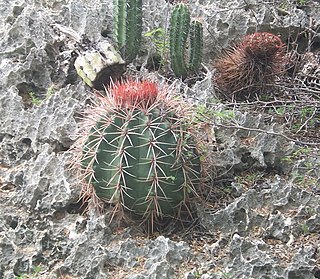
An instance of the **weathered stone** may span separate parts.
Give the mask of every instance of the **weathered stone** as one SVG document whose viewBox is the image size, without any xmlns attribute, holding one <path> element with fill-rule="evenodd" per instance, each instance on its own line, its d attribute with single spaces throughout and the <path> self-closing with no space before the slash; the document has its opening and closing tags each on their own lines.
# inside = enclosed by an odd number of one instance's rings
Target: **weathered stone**
<svg viewBox="0 0 320 279">
<path fill-rule="evenodd" d="M 319 203 L 319 197 L 315 197 L 310 193 L 306 192 L 282 179 L 266 182 L 270 188 L 252 189 L 243 194 L 228 206 L 206 217 L 203 208 L 199 207 L 199 215 L 208 231 L 213 234 L 218 233 L 225 237 L 208 247 L 212 254 L 213 258 L 223 250 L 224 245 L 232 238 L 228 246 L 227 256 L 219 259 L 219 263 L 223 265 L 231 278 L 298 278 L 304 274 L 305 278 L 314 278 L 316 262 L 315 253 L 319 243 L 310 243 L 302 248 L 294 245 L 295 239 L 304 239 L 304 234 L 313 234 L 308 231 L 302 232 L 300 228 L 304 223 L 310 220 L 307 215 L 301 216 L 300 212 L 292 210 L 301 207 L 314 206 Z M 287 268 L 279 263 L 279 259 L 287 259 Z"/>
<path fill-rule="evenodd" d="M 79 199 L 81 183 L 68 169 L 70 155 L 69 150 L 74 141 L 81 109 L 89 103 L 88 97 L 92 93 L 77 75 L 74 66 L 74 61 L 81 51 L 87 51 L 87 41 L 95 43 L 112 38 L 112 0 L 85 1 L 81 0 L 18 0 L 14 1 L 0 0 L 0 53 L 0 204 L 0 278 L 9 279 L 16 278 L 20 275 L 41 278 L 59 279 L 66 278 L 96 279 L 115 278 L 179 278 L 185 274 L 189 278 L 252 278 L 256 279 L 279 278 L 320 278 L 319 263 L 319 198 L 316 185 L 302 190 L 294 178 L 284 179 L 274 175 L 248 189 L 236 183 L 237 197 L 215 212 L 210 213 L 208 208 L 198 205 L 199 221 L 213 237 L 202 242 L 197 248 L 183 241 L 171 240 L 163 235 L 153 239 L 123 228 L 119 231 L 109 224 L 109 216 L 90 211 L 84 216 Z M 262 30 L 281 34 L 284 42 L 290 29 L 295 34 L 308 25 L 312 16 L 316 28 L 319 24 L 319 11 L 312 0 L 308 7 L 299 7 L 291 4 L 279 11 L 279 7 L 271 3 L 252 0 L 244 4 L 240 1 L 211 1 L 195 0 L 189 5 L 193 17 L 198 17 L 203 21 L 205 33 L 205 64 L 231 42 L 259 26 Z M 232 177 L 235 172 L 250 169 L 277 169 L 280 173 L 283 169 L 281 158 L 292 151 L 292 143 L 276 135 L 214 125 L 211 142 L 218 138 L 219 148 L 214 151 L 214 165 L 219 174 L 229 171 Z M 173 83 L 189 98 L 201 104 L 217 102 L 212 83 L 212 74 L 208 69 L 194 85 L 190 87 L 178 80 Z M 172 5 L 163 0 L 146 0 L 143 7 L 144 17 L 144 33 L 159 27 L 165 27 Z M 244 127 L 282 133 L 281 126 L 264 124 L 261 117 L 236 112 L 236 120 Z M 148 54 L 150 42 L 145 38 L 141 53 Z M 302 165 L 296 165 L 293 170 L 306 176 Z M 143 66 L 139 74 L 144 77 L 150 74 Z M 71 28 L 76 34 L 62 32 L 61 28 Z M 215 111 L 220 112 L 226 108 L 216 103 Z M 156 72 L 153 76 L 162 81 L 167 79 Z M 303 49 L 305 40 L 299 37 L 299 44 Z M 132 73 L 137 73 L 137 67 L 131 64 Z M 41 271 L 34 275 L 35 267 L 40 267 Z M 137 61 L 148 61 L 146 55 Z"/>
</svg>

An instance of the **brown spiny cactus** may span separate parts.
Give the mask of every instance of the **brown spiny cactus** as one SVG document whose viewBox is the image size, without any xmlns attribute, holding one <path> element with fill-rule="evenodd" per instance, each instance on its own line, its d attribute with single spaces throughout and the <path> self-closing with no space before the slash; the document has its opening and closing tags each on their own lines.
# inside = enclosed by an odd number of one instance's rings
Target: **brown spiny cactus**
<svg viewBox="0 0 320 279">
<path fill-rule="evenodd" d="M 232 95 L 239 99 L 248 98 L 254 93 L 256 94 L 261 92 L 266 88 L 273 85 L 277 76 L 283 71 L 285 63 L 284 45 L 279 37 L 270 33 L 264 32 L 257 32 L 244 37 L 242 41 L 223 53 L 215 62 L 214 65 L 216 69 L 215 82 L 218 88 L 227 94 Z"/>
</svg>

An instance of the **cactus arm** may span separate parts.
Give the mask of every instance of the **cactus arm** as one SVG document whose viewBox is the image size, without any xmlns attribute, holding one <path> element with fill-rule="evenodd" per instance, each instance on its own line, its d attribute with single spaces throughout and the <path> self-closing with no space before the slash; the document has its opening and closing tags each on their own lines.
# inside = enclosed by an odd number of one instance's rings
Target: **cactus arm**
<svg viewBox="0 0 320 279">
<path fill-rule="evenodd" d="M 126 40 L 126 10 L 127 0 L 113 0 L 113 5 L 114 9 L 113 13 L 114 13 L 113 17 L 114 29 L 114 38 L 116 41 L 119 49 L 123 48 L 125 44 Z"/>
<path fill-rule="evenodd" d="M 185 60 L 185 52 L 187 40 L 189 32 L 190 20 L 190 13 L 187 7 L 182 4 L 178 4 L 174 9 L 171 16 L 170 25 L 170 49 L 171 67 L 176 76 L 185 77 L 187 74 L 187 66 Z"/>
<path fill-rule="evenodd" d="M 74 65 L 76 70 L 78 74 L 88 86 L 93 87 L 99 89 L 103 88 L 103 85 L 108 82 L 108 78 L 117 78 L 117 72 L 124 72 L 123 65 L 126 62 L 122 60 L 120 55 L 109 42 L 101 42 L 97 44 L 97 49 L 93 49 L 89 50 L 84 53 L 79 55 L 75 61 Z"/>
<path fill-rule="evenodd" d="M 190 53 L 189 66 L 189 70 L 193 72 L 197 71 L 200 68 L 202 59 L 203 43 L 203 29 L 202 24 L 198 21 L 194 20 L 191 24 L 190 31 Z"/>
<path fill-rule="evenodd" d="M 140 42 L 141 44 L 142 32 L 142 0 L 130 0 L 128 4 L 127 5 L 127 18 L 126 22 L 127 28 L 125 52 L 126 52 L 126 59 L 129 61 L 133 60 L 137 54 L 139 50 Z"/>
<path fill-rule="evenodd" d="M 142 0 L 113 0 L 114 10 L 113 20 L 114 22 L 114 37 L 117 42 L 118 48 L 126 61 L 130 61 L 134 59 L 138 52 L 140 46 L 142 34 Z"/>
</svg>

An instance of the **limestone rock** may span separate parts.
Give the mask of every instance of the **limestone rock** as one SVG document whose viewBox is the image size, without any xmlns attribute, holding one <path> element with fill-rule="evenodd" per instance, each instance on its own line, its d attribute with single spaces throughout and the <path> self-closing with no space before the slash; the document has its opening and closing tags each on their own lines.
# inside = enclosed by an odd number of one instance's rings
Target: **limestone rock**
<svg viewBox="0 0 320 279">
<path fill-rule="evenodd" d="M 78 201 L 81 185 L 68 169 L 70 154 L 69 148 L 73 144 L 81 109 L 89 103 L 90 90 L 77 75 L 73 64 L 81 49 L 87 48 L 85 42 L 112 41 L 112 0 L 106 0 L 18 0 L 12 1 L 0 0 L 0 108 L 0 278 L 13 279 L 19 276 L 56 279 L 129 278 L 222 278 L 298 278 L 319 279 L 319 194 L 311 189 L 302 190 L 295 180 L 274 176 L 250 189 L 242 189 L 236 198 L 214 213 L 198 204 L 197 213 L 201 224 L 210 235 L 198 248 L 193 243 L 164 236 L 149 238 L 138 233 L 131 227 L 117 229 L 115 225 L 111 225 L 107 214 L 100 215 L 93 211 L 82 216 L 83 209 Z M 285 37 L 291 29 L 297 32 L 313 18 L 315 26 L 319 26 L 319 9 L 315 9 L 316 2 L 311 1 L 309 8 L 290 5 L 281 9 L 261 0 L 243 1 L 189 0 L 192 16 L 203 21 L 205 32 L 205 64 L 224 47 L 234 40 L 259 26 L 266 31 L 273 30 Z M 236 171 L 250 168 L 265 169 L 282 169 L 281 158 L 292 150 L 292 143 L 271 134 L 219 127 L 214 127 L 221 149 L 215 151 L 215 168 L 223 172 L 231 168 L 231 177 Z M 165 26 L 172 6 L 164 0 L 146 0 L 143 7 L 145 32 Z M 207 99 L 214 96 L 209 68 L 206 75 L 192 87 L 180 86 L 181 92 L 200 103 L 205 103 Z M 257 116 L 237 114 L 236 119 L 245 127 L 261 129 L 271 132 L 282 132 L 278 125 L 267 125 Z M 148 52 L 150 42 L 145 38 L 142 54 Z M 73 29 L 76 35 L 60 31 L 60 27 Z M 244 140 L 254 136 L 253 141 Z"/>
</svg>

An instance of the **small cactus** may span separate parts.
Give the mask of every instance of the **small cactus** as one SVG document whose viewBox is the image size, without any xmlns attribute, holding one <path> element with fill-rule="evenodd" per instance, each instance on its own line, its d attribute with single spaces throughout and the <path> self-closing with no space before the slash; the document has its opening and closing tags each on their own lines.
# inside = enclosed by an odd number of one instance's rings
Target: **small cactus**
<svg viewBox="0 0 320 279">
<path fill-rule="evenodd" d="M 243 40 L 232 48 L 226 51 L 215 61 L 214 65 L 216 69 L 215 81 L 219 89 L 227 93 L 231 94 L 240 99 L 249 98 L 252 94 L 261 92 L 266 88 L 273 85 L 277 76 L 283 71 L 285 63 L 284 45 L 278 36 L 265 32 L 258 32 L 245 36 Z"/>
<path fill-rule="evenodd" d="M 113 0 L 114 10 L 114 14 L 113 18 L 114 24 L 114 36 L 117 46 L 126 62 L 131 62 L 136 56 L 139 50 L 142 36 L 142 0 Z"/>
<path fill-rule="evenodd" d="M 146 81 L 129 81 L 117 84 L 107 92 L 107 97 L 100 97 L 98 106 L 93 107 L 88 113 L 87 123 L 84 134 L 79 139 L 77 143 L 78 149 L 75 163 L 83 177 L 84 187 L 84 194 L 115 205 L 115 212 L 125 210 L 133 213 L 152 223 L 167 216 L 174 216 L 178 214 L 182 207 L 186 205 L 191 194 L 195 192 L 200 178 L 200 159 L 196 152 L 192 137 L 188 128 L 188 112 L 179 101 L 170 97 L 166 90 L 160 90 L 155 83 Z"/>
<path fill-rule="evenodd" d="M 175 7 L 172 13 L 170 21 L 170 32 L 169 36 L 171 67 L 175 75 L 181 77 L 185 78 L 188 74 L 188 73 L 198 71 L 201 65 L 202 58 L 203 42 L 203 30 L 202 25 L 199 21 L 193 20 L 190 25 L 190 12 L 185 4 L 179 3 Z M 189 61 L 186 61 L 186 57 L 189 57 Z M 190 53 L 186 53 L 188 48 Z"/>
</svg>

